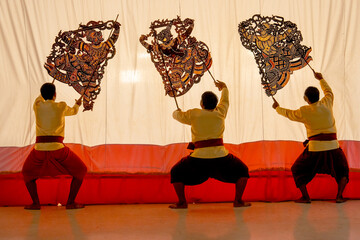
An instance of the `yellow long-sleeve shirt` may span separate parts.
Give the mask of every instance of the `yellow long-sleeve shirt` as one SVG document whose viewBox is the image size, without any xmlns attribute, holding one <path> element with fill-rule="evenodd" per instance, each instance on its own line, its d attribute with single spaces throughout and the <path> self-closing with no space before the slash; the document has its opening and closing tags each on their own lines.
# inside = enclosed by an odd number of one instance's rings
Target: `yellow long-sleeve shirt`
<svg viewBox="0 0 360 240">
<path fill-rule="evenodd" d="M 297 110 L 291 110 L 279 107 L 276 108 L 277 113 L 288 118 L 293 121 L 301 122 L 305 125 L 308 137 L 323 133 L 337 133 L 335 122 L 333 115 L 333 104 L 334 96 L 332 91 L 330 87 L 324 79 L 321 79 L 320 82 L 321 89 L 323 90 L 325 96 L 319 101 L 315 103 L 304 106 Z M 337 140 L 325 141 L 319 141 L 313 140 L 309 142 L 309 151 L 325 151 L 339 148 L 339 144 Z"/>
<path fill-rule="evenodd" d="M 60 136 L 64 137 L 65 123 L 65 116 L 69 116 L 77 114 L 80 106 L 76 104 L 72 107 L 67 106 L 66 102 L 56 102 L 53 100 L 44 100 L 41 95 L 37 97 L 33 105 L 33 109 L 35 113 L 36 121 L 36 136 Z M 41 151 L 52 151 L 60 149 L 65 146 L 61 143 L 56 142 L 52 143 L 35 143 L 35 149 Z"/>
<path fill-rule="evenodd" d="M 184 124 L 191 125 L 192 141 L 193 142 L 212 139 L 223 138 L 223 133 L 225 129 L 225 120 L 226 116 L 229 106 L 229 93 L 227 88 L 223 88 L 221 95 L 221 98 L 217 106 L 214 110 L 209 110 L 194 108 L 184 112 L 180 110 L 173 111 L 173 118 L 180 122 Z M 228 152 L 224 146 L 217 146 L 213 147 L 198 148 L 190 155 L 197 158 L 217 158 L 227 156 Z"/>
</svg>

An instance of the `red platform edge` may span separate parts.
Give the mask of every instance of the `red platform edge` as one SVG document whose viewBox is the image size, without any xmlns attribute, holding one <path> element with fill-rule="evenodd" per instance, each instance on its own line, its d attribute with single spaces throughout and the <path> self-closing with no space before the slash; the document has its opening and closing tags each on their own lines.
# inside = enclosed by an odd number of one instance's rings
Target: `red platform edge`
<svg viewBox="0 0 360 240">
<path fill-rule="evenodd" d="M 76 201 L 87 204 L 118 204 L 171 203 L 176 201 L 176 196 L 171 184 L 169 175 L 157 175 L 155 174 L 146 175 L 88 174 L 85 178 Z M 260 201 L 275 202 L 293 200 L 301 196 L 295 185 L 290 171 L 261 171 L 251 173 L 244 195 L 244 200 L 249 201 Z M 231 202 L 234 198 L 235 184 L 223 183 L 213 179 L 209 179 L 208 181 L 200 185 L 186 187 L 186 195 L 189 203 L 210 202 Z M 29 204 L 31 200 L 20 173 L 0 174 L 0 206 L 15 206 Z M 67 176 L 61 176 L 53 178 L 44 178 L 38 180 L 38 190 L 41 204 L 47 204 L 54 205 L 59 203 L 64 204 L 66 203 L 71 177 Z M 312 199 L 334 199 L 337 191 L 337 185 L 334 179 L 327 175 L 318 174 L 308 187 Z M 360 191 L 357 190 L 360 185 L 360 172 L 350 172 L 350 181 L 344 193 L 344 197 L 352 199 L 360 199 Z"/>
</svg>

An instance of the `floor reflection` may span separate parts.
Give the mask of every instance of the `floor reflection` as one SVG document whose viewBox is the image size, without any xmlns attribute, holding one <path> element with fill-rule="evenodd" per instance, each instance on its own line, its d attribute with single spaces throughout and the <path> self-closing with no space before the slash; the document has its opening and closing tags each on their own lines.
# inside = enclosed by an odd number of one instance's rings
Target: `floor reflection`
<svg viewBox="0 0 360 240">
<path fill-rule="evenodd" d="M 349 220 L 344 210 L 345 203 L 341 204 L 337 204 L 333 202 L 325 202 L 313 201 L 312 204 L 301 204 L 301 213 L 296 222 L 294 229 L 294 239 L 298 240 L 309 239 L 330 239 L 345 240 L 349 239 Z"/>
<path fill-rule="evenodd" d="M 103 239 L 107 240 L 118 239 L 145 240 L 143 239 L 159 240 L 230 240 L 234 239 L 251 240 L 284 240 L 302 240 L 311 239 L 338 240 L 357 239 L 360 234 L 360 219 L 358 215 L 360 207 L 360 201 L 349 201 L 342 204 L 326 201 L 314 201 L 310 204 L 297 204 L 293 202 L 269 203 L 253 202 L 251 207 L 234 209 L 230 203 L 191 204 L 187 210 L 179 210 L 169 209 L 167 204 L 115 205 L 101 205 L 87 206 L 83 209 L 73 210 L 65 210 L 65 207 L 45 206 L 39 211 L 27 211 L 20 207 L 0 207 L 0 239 L 59 239 L 64 240 L 81 239 Z"/>
<path fill-rule="evenodd" d="M 195 239 L 193 240 L 202 239 L 213 239 L 217 240 L 228 239 L 237 239 L 250 240 L 250 234 L 247 228 L 246 224 L 243 220 L 243 213 L 249 208 L 242 208 L 234 209 L 231 204 L 197 204 L 195 205 L 190 205 L 188 210 L 171 210 L 177 212 L 178 216 L 176 227 L 174 230 L 173 237 L 174 240 Z"/>
</svg>

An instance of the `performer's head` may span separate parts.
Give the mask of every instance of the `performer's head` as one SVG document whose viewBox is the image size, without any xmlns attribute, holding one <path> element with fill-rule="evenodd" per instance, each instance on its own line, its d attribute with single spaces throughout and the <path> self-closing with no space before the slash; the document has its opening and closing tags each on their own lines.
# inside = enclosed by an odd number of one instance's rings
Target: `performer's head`
<svg viewBox="0 0 360 240">
<path fill-rule="evenodd" d="M 56 89 L 54 84 L 52 83 L 46 83 L 44 84 L 43 84 L 40 90 L 41 94 L 42 97 L 46 100 L 54 100 L 56 96 Z"/>
<path fill-rule="evenodd" d="M 312 86 L 308 87 L 305 91 L 304 95 L 304 99 L 307 103 L 311 104 L 316 102 L 319 101 L 319 94 L 320 94 L 318 89 L 315 87 Z"/>
<path fill-rule="evenodd" d="M 218 102 L 218 98 L 217 97 L 214 93 L 210 91 L 207 91 L 203 93 L 201 97 L 201 101 L 200 104 L 202 108 L 208 110 L 212 110 L 216 108 Z"/>
<path fill-rule="evenodd" d="M 86 40 L 91 42 L 96 45 L 100 44 L 104 39 L 103 38 L 101 31 L 91 30 L 86 32 Z"/>
</svg>

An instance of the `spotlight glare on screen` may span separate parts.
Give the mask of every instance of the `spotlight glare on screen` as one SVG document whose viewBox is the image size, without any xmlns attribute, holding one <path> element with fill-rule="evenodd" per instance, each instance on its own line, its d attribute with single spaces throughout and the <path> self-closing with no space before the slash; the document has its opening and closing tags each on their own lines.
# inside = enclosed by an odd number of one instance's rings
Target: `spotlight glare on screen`
<svg viewBox="0 0 360 240">
<path fill-rule="evenodd" d="M 131 70 L 124 70 L 119 72 L 119 76 L 122 82 L 127 83 L 135 83 L 140 82 L 141 78 L 141 73 L 140 75 L 139 71 Z"/>
</svg>

